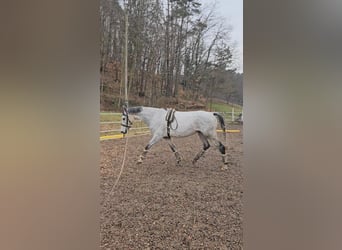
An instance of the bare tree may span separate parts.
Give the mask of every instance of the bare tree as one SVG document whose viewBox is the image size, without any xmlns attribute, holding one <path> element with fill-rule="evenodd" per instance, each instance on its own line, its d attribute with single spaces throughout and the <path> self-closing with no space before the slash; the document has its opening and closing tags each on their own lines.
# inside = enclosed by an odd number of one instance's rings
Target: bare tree
<svg viewBox="0 0 342 250">
<path fill-rule="evenodd" d="M 101 97 L 106 103 L 120 105 L 122 87 L 123 58 L 122 56 L 124 40 L 124 10 L 127 14 L 129 23 L 128 36 L 128 82 L 130 97 L 138 99 L 149 105 L 156 105 L 161 97 L 168 99 L 177 98 L 179 94 L 179 87 L 183 86 L 182 93 L 196 101 L 201 95 L 211 100 L 219 86 L 227 86 L 221 83 L 228 66 L 231 62 L 231 57 L 228 56 L 230 49 L 228 45 L 229 29 L 216 18 L 212 9 L 204 10 L 198 0 L 125 0 L 125 11 L 117 0 L 100 0 L 101 36 L 101 62 L 100 66 L 101 72 L 101 79 L 100 83 Z M 222 67 L 224 62 L 226 68 Z"/>
</svg>

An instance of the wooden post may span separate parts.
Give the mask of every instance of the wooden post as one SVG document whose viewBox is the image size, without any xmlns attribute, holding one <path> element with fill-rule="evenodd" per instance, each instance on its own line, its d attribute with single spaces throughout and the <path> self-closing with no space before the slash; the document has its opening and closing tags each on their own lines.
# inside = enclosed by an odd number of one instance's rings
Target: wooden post
<svg viewBox="0 0 342 250">
<path fill-rule="evenodd" d="M 125 104 L 128 109 L 128 78 L 127 74 L 128 70 L 127 71 L 128 65 L 128 58 L 127 60 L 128 54 L 128 19 L 127 10 L 127 6 L 126 4 L 125 13 L 125 51 L 125 73 L 124 71 L 125 77 Z"/>
</svg>

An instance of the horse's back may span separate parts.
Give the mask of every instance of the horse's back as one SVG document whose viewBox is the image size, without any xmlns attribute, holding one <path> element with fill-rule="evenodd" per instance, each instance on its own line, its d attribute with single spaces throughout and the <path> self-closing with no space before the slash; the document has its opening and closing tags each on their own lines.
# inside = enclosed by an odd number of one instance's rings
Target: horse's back
<svg viewBox="0 0 342 250">
<path fill-rule="evenodd" d="M 179 128 L 182 130 L 187 130 L 198 131 L 202 132 L 205 136 L 212 136 L 216 133 L 216 129 L 217 121 L 213 113 L 204 111 L 192 111 L 184 112 L 178 111 L 175 115 L 177 120 L 179 124 Z"/>
</svg>

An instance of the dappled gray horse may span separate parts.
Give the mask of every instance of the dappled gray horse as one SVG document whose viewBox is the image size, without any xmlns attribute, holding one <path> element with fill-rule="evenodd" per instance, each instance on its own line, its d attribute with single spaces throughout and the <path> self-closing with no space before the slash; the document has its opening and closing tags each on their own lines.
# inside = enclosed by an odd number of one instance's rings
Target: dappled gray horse
<svg viewBox="0 0 342 250">
<path fill-rule="evenodd" d="M 186 137 L 197 133 L 203 145 L 203 149 L 196 155 L 192 162 L 194 164 L 205 152 L 210 147 L 209 140 L 212 141 L 221 153 L 224 165 L 227 165 L 225 147 L 218 139 L 216 129 L 218 120 L 224 133 L 226 139 L 225 129 L 225 125 L 223 117 L 217 113 L 202 111 L 192 111 L 182 112 L 178 111 L 174 113 L 173 119 L 168 123 L 167 115 L 170 114 L 170 110 L 148 107 L 138 106 L 140 107 L 132 107 L 128 109 L 128 114 L 137 116 L 144 122 L 145 122 L 151 131 L 152 137 L 139 158 L 138 163 L 142 163 L 147 153 L 152 146 L 162 139 L 166 139 L 171 149 L 174 153 L 178 164 L 180 163 L 181 158 L 174 144 L 171 139 L 171 137 Z"/>
</svg>

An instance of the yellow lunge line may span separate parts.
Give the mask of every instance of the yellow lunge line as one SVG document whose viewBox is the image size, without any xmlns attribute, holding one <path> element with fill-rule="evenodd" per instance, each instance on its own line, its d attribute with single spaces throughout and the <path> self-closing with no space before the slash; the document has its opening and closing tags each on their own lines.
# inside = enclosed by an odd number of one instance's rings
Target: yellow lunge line
<svg viewBox="0 0 342 250">
<path fill-rule="evenodd" d="M 119 134 L 117 135 L 110 135 L 100 136 L 100 141 L 104 140 L 115 139 L 119 139 L 123 138 L 123 134 Z"/>
<path fill-rule="evenodd" d="M 226 133 L 238 133 L 241 131 L 239 130 L 226 130 Z M 222 130 L 217 130 L 217 132 L 222 132 Z"/>
</svg>

